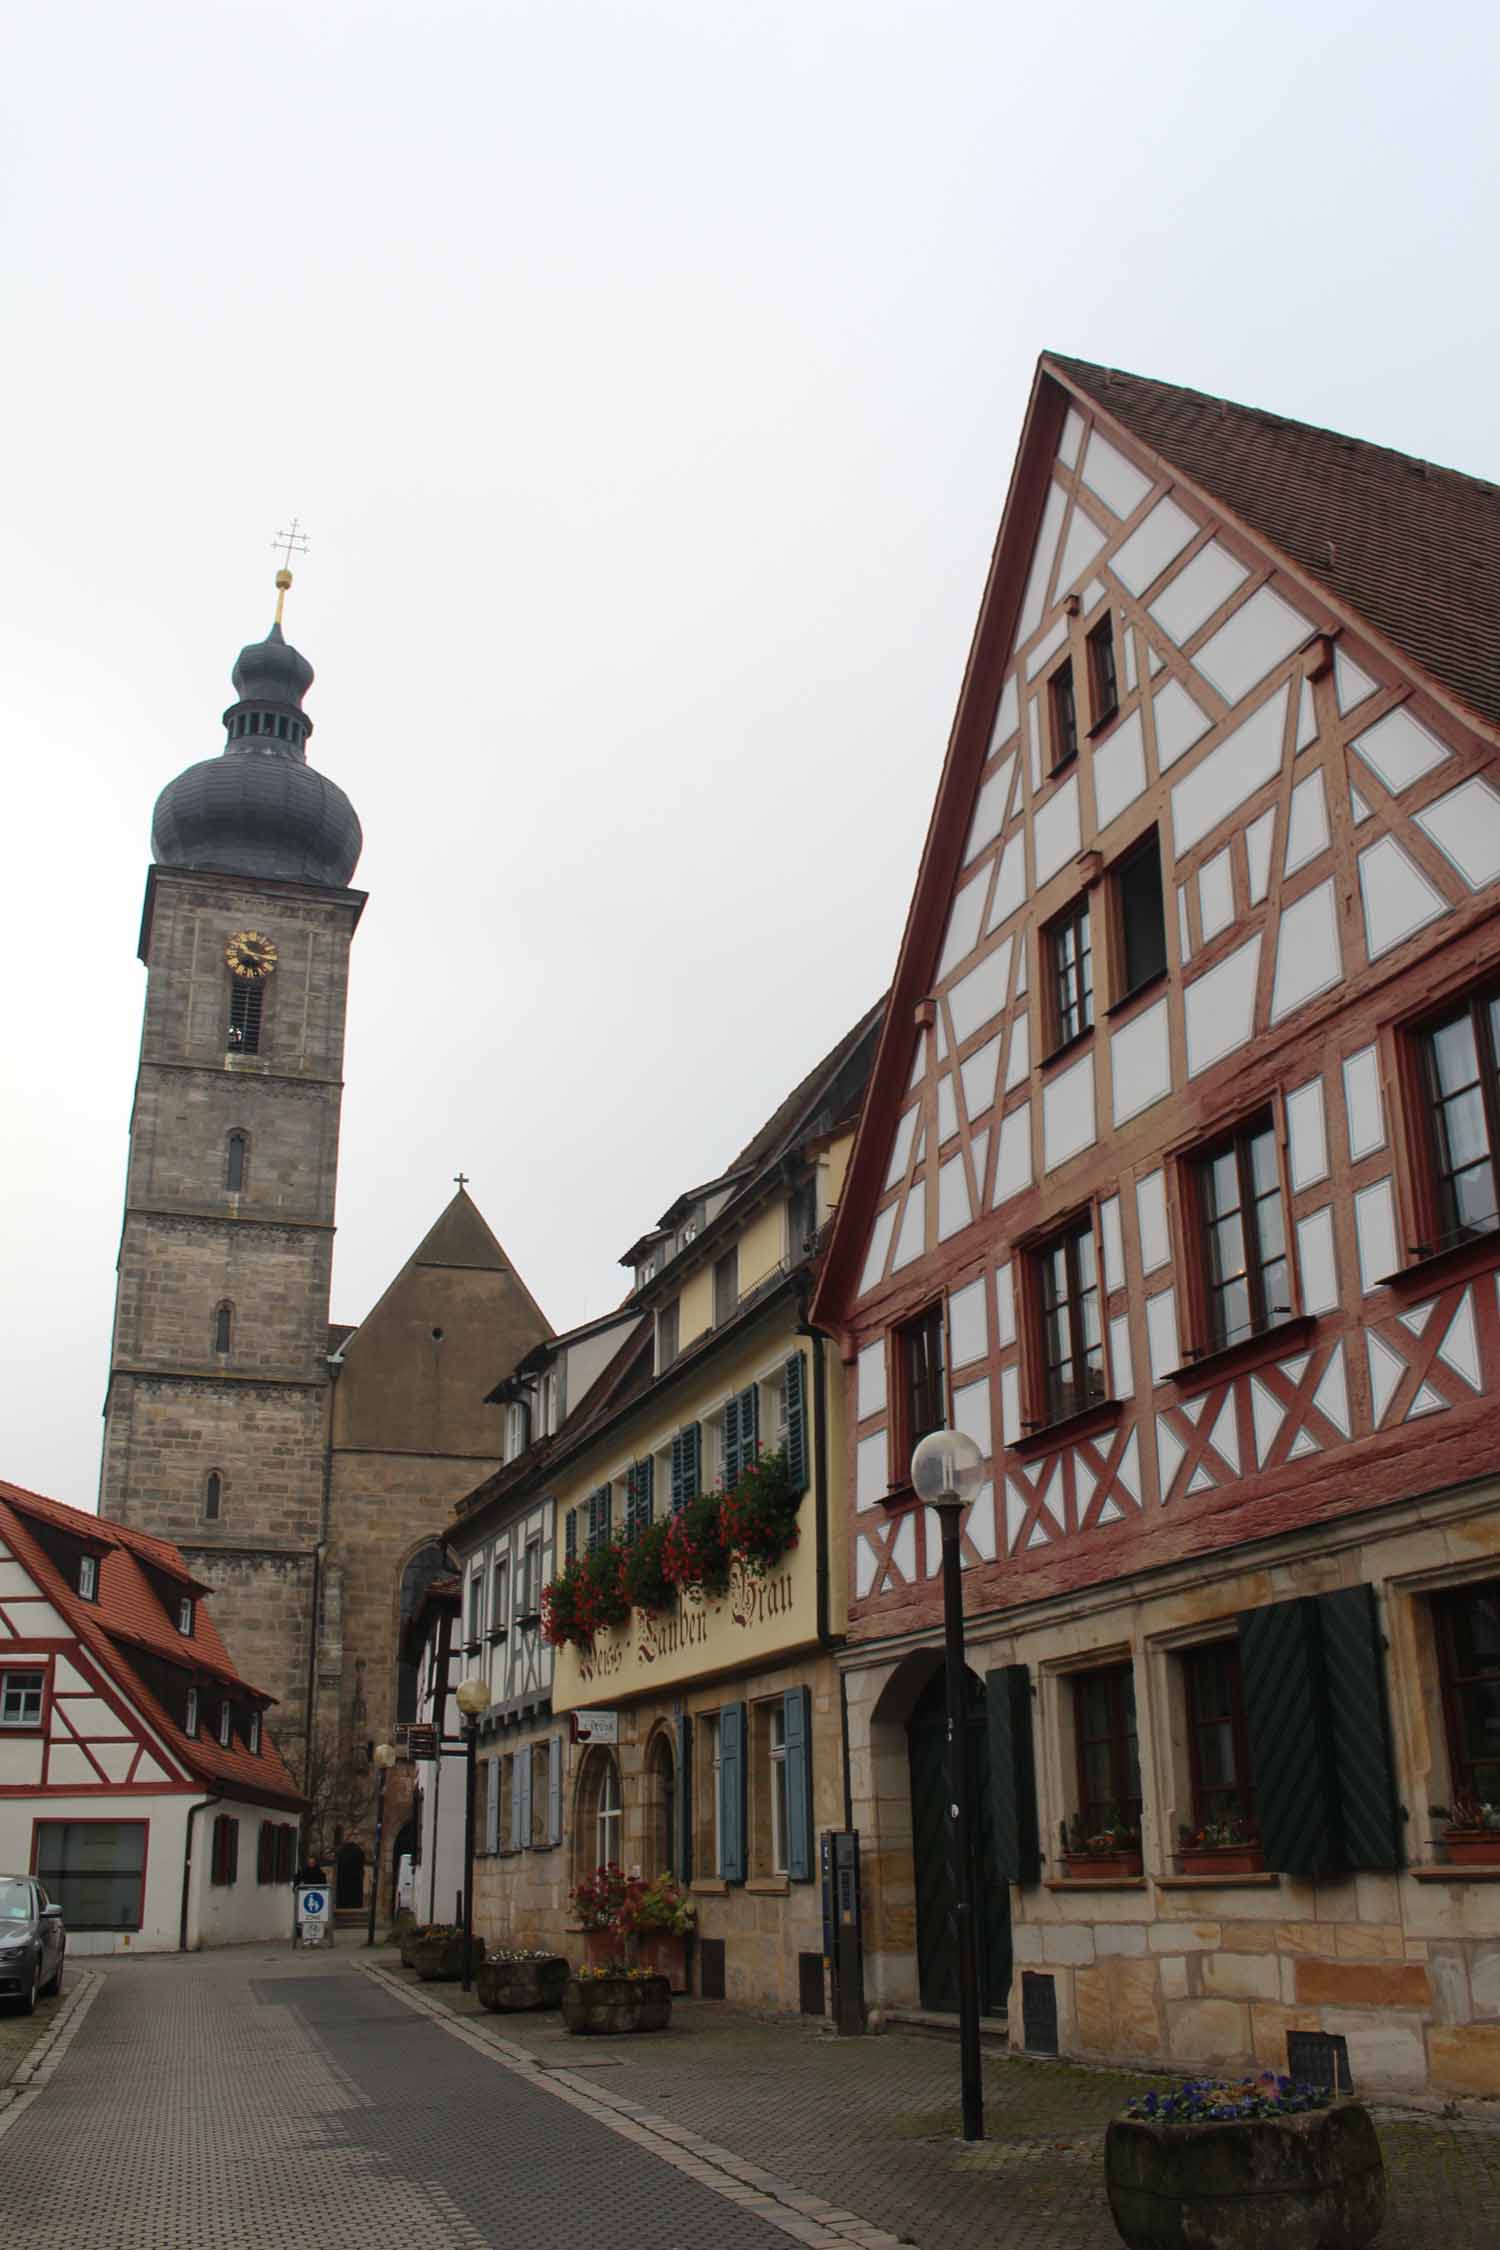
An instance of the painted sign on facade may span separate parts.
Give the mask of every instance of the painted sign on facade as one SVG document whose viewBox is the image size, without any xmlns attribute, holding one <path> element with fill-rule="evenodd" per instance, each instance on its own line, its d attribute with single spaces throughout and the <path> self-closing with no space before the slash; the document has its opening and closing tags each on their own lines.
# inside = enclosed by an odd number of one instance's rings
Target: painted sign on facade
<svg viewBox="0 0 1500 2250">
<path fill-rule="evenodd" d="M 627 1624 L 598 1633 L 590 1650 L 569 1646 L 557 1651 L 553 1701 L 555 1711 L 577 1709 L 606 1689 L 612 1701 L 763 1661 L 816 1638 L 816 1567 L 813 1541 L 809 1536 L 772 1571 L 758 1577 L 736 1561 L 723 1597 L 684 1596 L 672 1611 L 658 1617 L 634 1610 Z"/>
</svg>

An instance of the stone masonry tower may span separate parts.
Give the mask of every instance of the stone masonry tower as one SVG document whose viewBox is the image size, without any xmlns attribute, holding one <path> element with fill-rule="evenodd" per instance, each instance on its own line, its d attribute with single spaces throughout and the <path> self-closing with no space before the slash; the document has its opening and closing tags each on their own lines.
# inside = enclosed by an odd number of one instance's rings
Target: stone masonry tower
<svg viewBox="0 0 1500 2250">
<path fill-rule="evenodd" d="M 101 1514 L 176 1542 L 215 1595 L 214 1613 L 239 1668 L 279 1699 L 274 1732 L 295 1772 L 303 1756 L 327 1494 L 330 1286 L 349 956 L 365 895 L 348 887 L 361 851 L 361 828 L 348 798 L 307 764 L 309 663 L 283 639 L 279 599 L 276 624 L 238 657 L 224 753 L 186 769 L 157 800 L 139 950 L 149 976 L 131 1134 L 101 1478 Z"/>
</svg>

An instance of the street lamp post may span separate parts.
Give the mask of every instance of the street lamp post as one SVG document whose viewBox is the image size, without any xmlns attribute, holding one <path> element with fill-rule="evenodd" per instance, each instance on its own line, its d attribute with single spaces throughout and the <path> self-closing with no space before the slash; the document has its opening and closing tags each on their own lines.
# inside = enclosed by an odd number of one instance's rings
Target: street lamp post
<svg viewBox="0 0 1500 2250">
<path fill-rule="evenodd" d="M 488 1683 L 476 1676 L 459 1683 L 456 1699 L 461 1715 L 465 1766 L 465 1795 L 462 1990 L 470 1991 L 472 1979 L 471 1956 L 473 1922 L 474 1824 L 476 1785 L 476 1757 L 479 1715 L 489 1707 L 490 1695 Z"/>
<path fill-rule="evenodd" d="M 937 1511 L 941 1527 L 946 1695 L 948 1807 L 946 1829 L 959 1991 L 962 2136 L 969 2143 L 984 2138 L 976 1937 L 969 1827 L 970 1807 L 966 1677 L 960 1547 L 962 1518 L 982 1479 L 983 1457 L 976 1443 L 963 1432 L 938 1430 L 921 1439 L 912 1457 L 911 1476 L 914 1492 Z"/>
<path fill-rule="evenodd" d="M 387 1774 L 397 1761 L 398 1752 L 390 1743 L 381 1742 L 372 1751 L 372 1760 L 377 1770 L 377 1803 L 366 1946 L 373 1947 L 377 1915 Z"/>
</svg>

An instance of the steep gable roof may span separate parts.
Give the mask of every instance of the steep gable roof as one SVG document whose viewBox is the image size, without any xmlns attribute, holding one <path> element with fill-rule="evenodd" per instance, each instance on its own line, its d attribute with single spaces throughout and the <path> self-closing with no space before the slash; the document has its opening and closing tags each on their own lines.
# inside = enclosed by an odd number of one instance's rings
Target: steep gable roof
<svg viewBox="0 0 1500 2250">
<path fill-rule="evenodd" d="M 1047 352 L 1041 365 L 1057 374 L 1315 580 L 1333 600 L 1348 604 L 1436 683 L 1486 720 L 1500 721 L 1500 487 L 1349 436 L 1180 387 Z"/>
<path fill-rule="evenodd" d="M 1132 494 L 1150 489 L 1144 466 L 1232 525 L 1301 590 L 1283 622 L 1309 621 L 1309 632 L 1336 633 L 1345 619 L 1387 655 L 1392 670 L 1472 714 L 1471 724 L 1492 734 L 1500 712 L 1500 489 L 1451 471 L 1428 471 L 1401 455 L 1251 409 L 1045 353 L 1039 361 L 955 712 L 856 1144 L 812 1309 L 814 1319 L 836 1330 L 852 1300 L 912 1059 L 917 1013 L 927 1002 L 986 764 L 1015 651 L 1036 629 L 1052 564 L 1070 585 L 1089 563 L 1057 554 L 1061 520 L 1052 470 L 1074 405 L 1146 462 L 1119 462 Z M 1106 511 L 1123 521 L 1137 500 Z"/>
<path fill-rule="evenodd" d="M 143 1563 L 168 1574 L 184 1590 L 203 1591 L 172 1546 L 0 1480 L 0 1528 L 9 1547 L 117 1687 L 136 1705 L 163 1743 L 194 1779 L 210 1787 L 297 1809 L 304 1802 L 275 1745 L 263 1729 L 260 1752 L 253 1754 L 237 1740 L 221 1746 L 205 1721 L 191 1738 L 151 1691 L 131 1658 L 136 1649 L 167 1660 L 193 1675 L 205 1675 L 260 1708 L 274 1701 L 238 1675 L 204 1602 L 196 1602 L 191 1639 L 180 1635 Z M 33 1533 L 45 1527 L 77 1537 L 91 1552 L 103 1547 L 96 1600 L 85 1601 Z"/>
</svg>

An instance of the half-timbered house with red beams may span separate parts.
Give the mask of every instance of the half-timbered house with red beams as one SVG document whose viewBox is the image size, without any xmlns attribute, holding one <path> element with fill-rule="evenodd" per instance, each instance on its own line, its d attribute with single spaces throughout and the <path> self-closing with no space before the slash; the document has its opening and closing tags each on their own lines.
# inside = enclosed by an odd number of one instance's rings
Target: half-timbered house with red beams
<svg viewBox="0 0 1500 2250">
<path fill-rule="evenodd" d="M 186 1948 L 292 1934 L 292 1877 L 303 1801 L 265 1727 L 270 1698 L 240 1678 L 207 1611 L 206 1590 L 168 1543 L 0 1482 L 0 1870 L 35 1872 L 63 1911 L 70 1954 Z"/>
<path fill-rule="evenodd" d="M 1349 2067 L 1355 2083 L 1500 2090 L 1500 789 L 1500 492 L 1468 476 L 1221 400 L 1047 354 L 1039 363 L 815 1318 L 840 1337 L 851 1393 L 850 1627 L 845 1669 L 871 1998 L 886 2006 L 957 2006 L 944 1881 L 939 1536 L 908 1482 L 915 1441 L 948 1422 L 976 1438 L 987 1466 L 963 1534 L 980 1884 L 982 1999 L 1019 2047 L 1190 2064 Z"/>
</svg>

